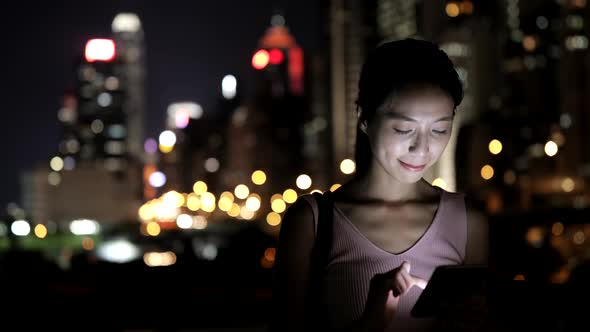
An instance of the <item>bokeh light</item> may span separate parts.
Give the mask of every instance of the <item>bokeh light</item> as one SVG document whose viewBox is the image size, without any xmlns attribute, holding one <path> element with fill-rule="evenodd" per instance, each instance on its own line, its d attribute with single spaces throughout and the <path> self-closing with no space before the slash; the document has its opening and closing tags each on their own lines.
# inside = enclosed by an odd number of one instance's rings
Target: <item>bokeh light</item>
<svg viewBox="0 0 590 332">
<path fill-rule="evenodd" d="M 488 180 L 492 178 L 494 174 L 494 170 L 492 166 L 488 165 L 484 165 L 481 169 L 480 174 L 481 172 L 481 177 L 486 180 Z"/>
<path fill-rule="evenodd" d="M 277 213 L 281 213 L 285 211 L 286 209 L 286 204 L 284 200 L 280 199 L 276 199 L 271 203 L 271 207 L 273 211 Z"/>
<path fill-rule="evenodd" d="M 193 192 L 199 195 L 203 194 L 203 193 L 207 192 L 208 188 L 207 184 L 205 182 L 201 181 L 196 181 L 193 185 Z"/>
<path fill-rule="evenodd" d="M 243 184 L 240 184 L 235 187 L 234 192 L 235 196 L 240 199 L 246 199 L 248 196 L 250 192 L 248 187 L 247 186 Z"/>
<path fill-rule="evenodd" d="M 297 192 L 295 190 L 291 189 L 288 189 L 284 191 L 282 195 L 282 199 L 287 203 L 293 203 L 297 200 L 298 196 Z"/>
<path fill-rule="evenodd" d="M 281 215 L 273 211 L 268 213 L 266 219 L 267 223 L 271 226 L 278 226 L 281 222 Z"/>
<path fill-rule="evenodd" d="M 545 145 L 544 150 L 546 155 L 550 157 L 552 157 L 556 155 L 558 151 L 558 145 L 554 142 L 550 140 Z"/>
<path fill-rule="evenodd" d="M 447 184 L 445 180 L 441 178 L 437 178 L 433 180 L 432 185 L 432 186 L 436 186 L 442 188 L 443 190 L 447 189 Z"/>
<path fill-rule="evenodd" d="M 350 159 L 344 159 L 340 164 L 340 169 L 342 173 L 347 174 L 351 174 L 355 172 L 356 166 L 354 161 Z"/>
<path fill-rule="evenodd" d="M 265 183 L 267 178 L 266 173 L 261 170 L 257 170 L 252 173 L 251 178 L 252 182 L 257 185 L 261 185 Z"/>
<path fill-rule="evenodd" d="M 490 141 L 488 145 L 489 152 L 495 155 L 499 154 L 502 150 L 503 147 L 501 142 L 499 140 L 495 139 L 494 139 Z"/>
<path fill-rule="evenodd" d="M 268 51 L 263 49 L 262 49 L 260 50 L 259 50 L 253 55 L 252 60 L 252 65 L 255 69 L 260 70 L 265 68 L 269 63 L 270 59 L 270 55 Z"/>
<path fill-rule="evenodd" d="M 64 167 L 64 162 L 62 158 L 58 156 L 56 156 L 52 158 L 50 162 L 50 166 L 53 171 L 57 172 L 61 171 Z"/>
<path fill-rule="evenodd" d="M 48 232 L 48 231 L 45 225 L 41 224 L 37 224 L 34 229 L 34 233 L 37 237 L 42 239 L 46 237 Z"/>
<path fill-rule="evenodd" d="M 312 182 L 311 178 L 307 175 L 306 174 L 302 174 L 297 177 L 296 182 L 297 187 L 303 190 L 305 190 L 311 187 L 312 183 Z"/>
</svg>

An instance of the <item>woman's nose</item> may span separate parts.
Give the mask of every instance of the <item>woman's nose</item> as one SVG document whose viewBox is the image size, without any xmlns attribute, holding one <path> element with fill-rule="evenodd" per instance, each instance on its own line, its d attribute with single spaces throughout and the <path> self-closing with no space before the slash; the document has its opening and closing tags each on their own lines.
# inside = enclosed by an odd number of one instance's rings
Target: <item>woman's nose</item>
<svg viewBox="0 0 590 332">
<path fill-rule="evenodd" d="M 413 140 L 411 142 L 410 146 L 409 151 L 416 154 L 424 155 L 428 153 L 429 151 L 429 142 L 428 135 L 425 135 L 420 133 L 416 133 Z"/>
</svg>

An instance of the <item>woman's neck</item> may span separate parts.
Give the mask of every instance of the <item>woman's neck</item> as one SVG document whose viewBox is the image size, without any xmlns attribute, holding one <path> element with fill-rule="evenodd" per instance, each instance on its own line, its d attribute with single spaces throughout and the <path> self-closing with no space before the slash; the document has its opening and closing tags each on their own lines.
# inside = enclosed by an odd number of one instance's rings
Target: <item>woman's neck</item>
<svg viewBox="0 0 590 332">
<path fill-rule="evenodd" d="M 420 199 L 425 194 L 426 186 L 426 181 L 422 179 L 415 183 L 402 183 L 390 176 L 376 176 L 374 173 L 368 172 L 363 175 L 360 174 L 356 176 L 347 183 L 348 191 L 354 196 L 360 196 L 371 199 L 380 200 L 388 202 L 397 202 L 415 200 Z"/>
</svg>

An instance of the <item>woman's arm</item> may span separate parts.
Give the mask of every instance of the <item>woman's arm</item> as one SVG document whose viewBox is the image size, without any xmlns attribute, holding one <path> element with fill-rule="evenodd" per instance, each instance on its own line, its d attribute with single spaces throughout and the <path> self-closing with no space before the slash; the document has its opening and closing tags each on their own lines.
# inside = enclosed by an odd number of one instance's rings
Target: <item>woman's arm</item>
<svg viewBox="0 0 590 332">
<path fill-rule="evenodd" d="M 273 304 L 274 318 L 272 316 L 271 331 L 305 331 L 305 299 L 307 292 L 310 267 L 310 259 L 315 237 L 314 217 L 312 207 L 303 199 L 298 199 L 286 212 L 282 220 L 277 249 L 277 256 L 273 272 Z"/>
<path fill-rule="evenodd" d="M 468 205 L 467 208 L 467 240 L 466 249 L 465 264 L 483 264 L 487 265 L 489 261 L 489 228 L 487 219 L 483 213 L 473 207 Z"/>
</svg>

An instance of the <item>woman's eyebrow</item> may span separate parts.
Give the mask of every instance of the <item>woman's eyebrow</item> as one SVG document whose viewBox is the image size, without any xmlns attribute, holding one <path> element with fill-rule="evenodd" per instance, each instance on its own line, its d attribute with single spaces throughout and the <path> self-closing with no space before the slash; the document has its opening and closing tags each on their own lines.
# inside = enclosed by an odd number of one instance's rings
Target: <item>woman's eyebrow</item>
<svg viewBox="0 0 590 332">
<path fill-rule="evenodd" d="M 418 120 L 408 116 L 392 111 L 385 112 L 385 114 L 386 118 L 395 119 L 399 119 L 412 122 L 418 122 Z M 435 122 L 449 121 L 453 121 L 453 116 L 445 116 L 436 120 Z"/>
</svg>

